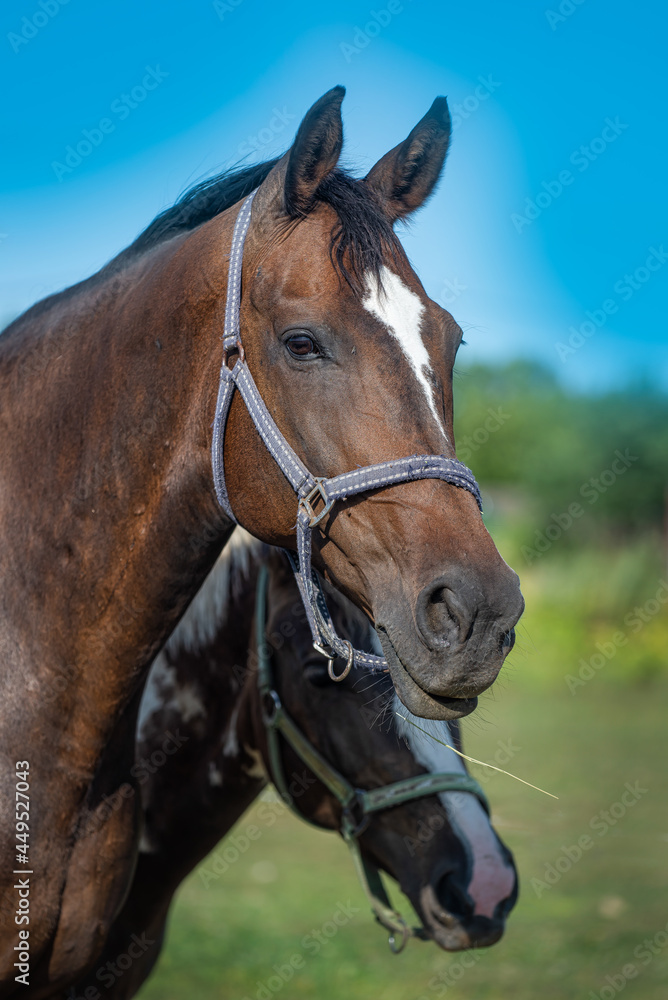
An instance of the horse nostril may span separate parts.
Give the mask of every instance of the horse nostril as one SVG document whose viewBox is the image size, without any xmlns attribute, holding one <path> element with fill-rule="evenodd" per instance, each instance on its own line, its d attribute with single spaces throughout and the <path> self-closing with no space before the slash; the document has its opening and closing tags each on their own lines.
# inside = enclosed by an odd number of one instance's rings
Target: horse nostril
<svg viewBox="0 0 668 1000">
<path fill-rule="evenodd" d="M 440 877 L 434 886 L 436 897 L 443 908 L 446 912 L 459 920 L 466 919 L 472 916 L 474 907 L 467 893 L 449 873 Z"/>
<path fill-rule="evenodd" d="M 506 654 L 510 652 L 514 646 L 516 637 L 515 629 L 511 628 L 510 630 L 502 633 L 499 642 L 500 651 Z"/>
<path fill-rule="evenodd" d="M 458 642 L 465 641 L 471 634 L 475 621 L 475 607 L 470 608 L 465 589 L 459 579 L 450 580 L 442 577 L 423 590 L 418 597 L 416 608 L 416 620 L 421 633 L 428 646 L 433 649 L 445 649 Z"/>
</svg>

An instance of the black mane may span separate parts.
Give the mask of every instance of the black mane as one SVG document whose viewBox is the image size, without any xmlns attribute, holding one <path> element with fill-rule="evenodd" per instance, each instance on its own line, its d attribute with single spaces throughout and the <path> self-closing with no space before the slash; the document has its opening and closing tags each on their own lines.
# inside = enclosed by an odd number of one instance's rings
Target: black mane
<svg viewBox="0 0 668 1000">
<path fill-rule="evenodd" d="M 341 274 L 354 291 L 359 292 L 363 286 L 365 274 L 370 273 L 378 278 L 386 255 L 394 257 L 399 248 L 399 243 L 388 218 L 368 187 L 342 170 L 335 169 L 318 188 L 317 198 L 329 204 L 337 213 L 339 224 L 333 228 L 330 247 L 330 257 Z M 126 253 L 141 253 L 180 233 L 190 231 L 213 218 L 242 199 L 264 181 L 279 159 L 273 159 L 254 165 L 226 171 L 195 185 L 183 194 L 175 204 L 158 215 L 131 245 Z"/>
<path fill-rule="evenodd" d="M 190 231 L 213 218 L 245 197 L 256 187 L 263 182 L 278 160 L 274 159 L 258 164 L 234 170 L 228 170 L 198 183 L 187 190 L 174 205 L 160 213 L 137 238 L 128 250 L 143 252 L 182 232 Z"/>
</svg>

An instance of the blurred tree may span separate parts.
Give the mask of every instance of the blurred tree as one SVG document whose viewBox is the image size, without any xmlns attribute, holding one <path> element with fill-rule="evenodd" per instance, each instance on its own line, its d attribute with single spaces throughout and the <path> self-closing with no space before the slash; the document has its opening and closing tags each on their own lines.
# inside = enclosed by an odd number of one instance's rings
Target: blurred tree
<svg viewBox="0 0 668 1000">
<path fill-rule="evenodd" d="M 652 385 L 641 384 L 600 395 L 575 394 L 562 387 L 549 369 L 521 359 L 496 369 L 478 364 L 455 374 L 455 422 L 458 456 L 473 468 L 483 487 L 514 489 L 532 511 L 532 528 L 576 503 L 593 515 L 601 531 L 633 532 L 662 527 L 668 478 L 668 397 Z M 591 518 L 583 519 L 591 532 Z"/>
</svg>

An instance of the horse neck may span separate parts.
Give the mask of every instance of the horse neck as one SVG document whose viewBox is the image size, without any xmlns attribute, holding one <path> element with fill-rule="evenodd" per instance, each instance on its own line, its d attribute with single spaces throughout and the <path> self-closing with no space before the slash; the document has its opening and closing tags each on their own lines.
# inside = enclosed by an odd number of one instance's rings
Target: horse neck
<svg viewBox="0 0 668 1000">
<path fill-rule="evenodd" d="M 66 678 L 63 709 L 70 715 L 84 701 L 94 746 L 103 746 L 119 713 L 215 559 L 232 527 L 217 506 L 211 476 L 209 446 L 220 364 L 227 249 L 231 239 L 232 210 L 185 237 L 180 236 L 135 259 L 121 259 L 87 282 L 32 309 L 0 338 L 0 422 L 12 427 L 12 433 L 0 433 L 0 576 L 12 581 L 0 598 L 0 609 L 6 628 L 0 642 L 0 658 L 10 670 Z"/>
<path fill-rule="evenodd" d="M 247 656 L 253 621 L 253 597 L 256 568 L 253 551 L 259 543 L 239 545 L 237 535 L 216 565 L 152 666 L 144 693 L 137 730 L 136 767 L 145 767 L 147 773 L 140 772 L 147 839 L 151 851 L 177 856 L 183 853 L 182 834 L 187 816 L 198 816 L 197 832 L 189 832 L 189 849 L 200 855 L 210 850 L 215 842 L 226 833 L 261 790 L 265 782 L 257 740 L 256 717 L 256 675 L 248 671 Z M 148 766 L 160 752 L 167 732 L 180 747 L 172 756 L 162 755 L 159 768 Z"/>
</svg>

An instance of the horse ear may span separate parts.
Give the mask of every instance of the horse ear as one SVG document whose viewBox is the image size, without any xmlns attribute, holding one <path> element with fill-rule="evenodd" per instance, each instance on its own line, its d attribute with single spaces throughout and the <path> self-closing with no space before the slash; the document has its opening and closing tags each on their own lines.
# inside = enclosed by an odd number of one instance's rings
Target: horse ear
<svg viewBox="0 0 668 1000">
<path fill-rule="evenodd" d="M 311 108 L 303 119 L 291 148 L 279 159 L 260 186 L 253 204 L 252 213 L 255 234 L 266 233 L 278 221 L 287 215 L 291 217 L 300 217 L 308 213 L 313 204 L 315 193 L 319 184 L 336 166 L 343 143 L 343 128 L 340 109 L 345 92 L 345 87 L 337 86 L 321 97 Z"/>
<path fill-rule="evenodd" d="M 343 144 L 343 126 L 340 107 L 346 90 L 343 86 L 336 86 L 326 93 L 312 106 L 303 119 L 288 157 L 284 189 L 284 206 L 289 216 L 296 217 L 306 215 L 312 207 L 318 186 L 337 164 Z"/>
<path fill-rule="evenodd" d="M 448 150 L 451 134 L 451 120 L 446 97 L 437 97 L 428 112 L 413 129 L 407 138 L 379 160 L 364 180 L 381 200 L 389 217 L 394 221 L 411 213 L 421 206 L 432 192 L 441 174 Z"/>
</svg>

